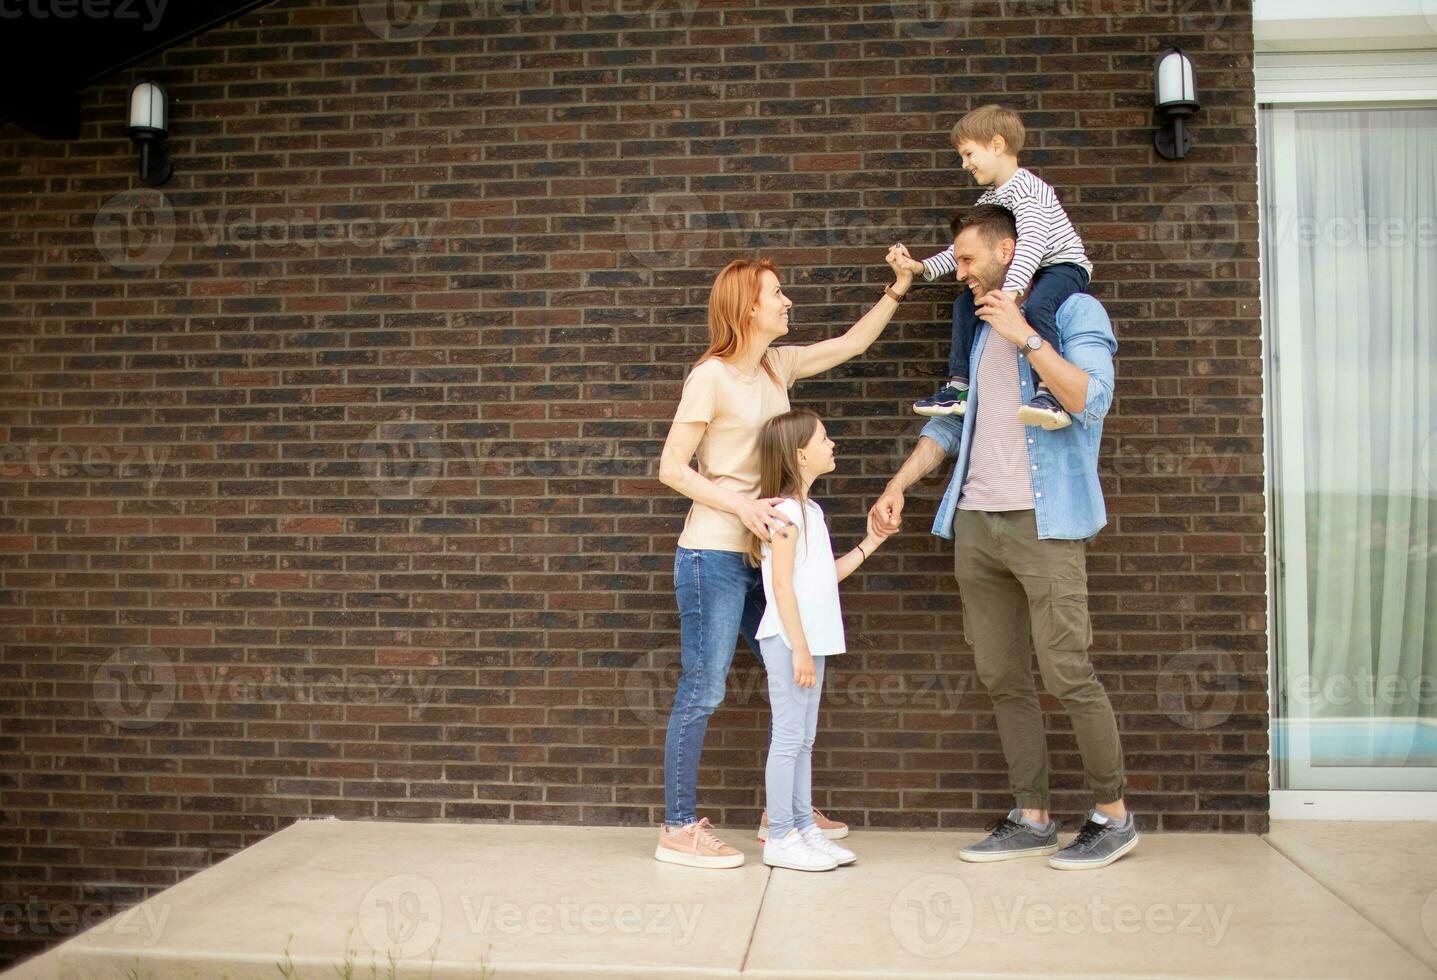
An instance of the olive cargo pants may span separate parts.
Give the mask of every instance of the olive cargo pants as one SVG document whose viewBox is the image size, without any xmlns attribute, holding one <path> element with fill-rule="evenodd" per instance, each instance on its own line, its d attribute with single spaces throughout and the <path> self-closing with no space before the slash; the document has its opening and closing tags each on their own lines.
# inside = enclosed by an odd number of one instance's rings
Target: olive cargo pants
<svg viewBox="0 0 1437 980">
<path fill-rule="evenodd" d="M 1084 540 L 1038 539 L 1034 510 L 988 512 L 958 509 L 954 518 L 955 574 L 960 590 L 965 637 L 974 647 L 976 672 L 990 695 L 1017 807 L 1046 810 L 1049 805 L 1048 766 L 1044 719 L 1033 680 L 1029 642 L 1030 635 L 1045 689 L 1059 700 L 1069 716 L 1083 764 L 1086 783 L 1100 804 L 1115 802 L 1123 796 L 1124 781 L 1122 753 L 1113 709 L 1086 653 L 1093 640 L 1088 606 Z"/>
</svg>

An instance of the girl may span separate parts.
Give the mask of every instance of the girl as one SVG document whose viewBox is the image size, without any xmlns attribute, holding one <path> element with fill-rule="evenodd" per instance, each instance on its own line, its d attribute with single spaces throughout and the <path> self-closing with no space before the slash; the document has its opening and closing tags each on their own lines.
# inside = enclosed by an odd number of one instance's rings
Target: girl
<svg viewBox="0 0 1437 980">
<path fill-rule="evenodd" d="M 857 860 L 854 853 L 828 839 L 812 815 L 811 751 L 814 740 L 826 658 L 846 651 L 838 587 L 886 538 L 871 529 L 860 545 L 835 562 L 822 508 L 807 495 L 814 479 L 835 469 L 834 446 L 816 413 L 798 408 L 769 420 L 760 431 L 760 498 L 783 497 L 776 509 L 793 523 L 772 533 L 770 544 L 750 535 L 748 561 L 760 566 L 767 605 L 756 633 L 767 672 L 772 713 L 771 741 L 766 770 L 768 832 L 762 857 L 766 865 L 805 871 L 825 871 Z"/>
<path fill-rule="evenodd" d="M 680 618 L 681 671 L 665 740 L 665 815 L 654 858 L 692 868 L 733 868 L 743 865 L 744 853 L 722 841 L 696 812 L 699 763 L 709 718 L 722 701 L 735 648 L 741 635 L 759 653 L 754 631 L 763 612 L 764 594 L 758 571 L 744 560 L 749 531 L 766 540 L 770 531 L 788 523 L 772 506 L 776 501 L 759 497 L 758 435 L 763 422 L 789 410 L 788 392 L 796 380 L 821 374 L 865 352 L 882 333 L 911 284 L 913 275 L 898 265 L 909 257 L 901 246 L 893 246 L 886 258 L 895 280 L 879 294 L 876 304 L 843 334 L 806 346 L 770 346 L 788 333 L 792 303 L 784 293 L 775 266 L 766 260 L 737 260 L 724 267 L 713 284 L 708 307 L 709 348 L 688 375 L 660 458 L 659 481 L 692 501 L 674 556 L 674 586 Z M 845 825 L 814 815 L 834 835 L 846 833 Z"/>
</svg>

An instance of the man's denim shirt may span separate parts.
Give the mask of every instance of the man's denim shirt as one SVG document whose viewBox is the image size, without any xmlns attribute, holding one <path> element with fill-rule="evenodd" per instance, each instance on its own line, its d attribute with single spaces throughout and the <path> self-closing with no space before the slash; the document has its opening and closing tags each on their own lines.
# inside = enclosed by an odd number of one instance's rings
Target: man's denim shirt
<svg viewBox="0 0 1437 980">
<path fill-rule="evenodd" d="M 1062 346 L 1058 353 L 1090 376 L 1083 411 L 1072 414 L 1073 425 L 1054 431 L 1025 425 L 1037 529 L 1039 539 L 1089 539 L 1108 523 L 1098 473 L 1098 454 L 1104 418 L 1111 404 L 1114 378 L 1113 358 L 1117 345 L 1106 310 L 1094 296 L 1078 293 L 1067 299 L 1057 311 L 1056 321 Z M 981 394 L 976 384 L 971 388 L 965 416 L 934 416 L 920 432 L 941 445 L 948 456 L 958 454 L 957 464 L 934 519 L 931 533 L 951 540 L 955 513 L 968 468 L 973 429 Z M 1033 396 L 1033 372 L 1024 351 L 1017 354 L 1023 402 Z M 982 322 L 977 331 L 969 360 L 974 375 L 991 327 Z"/>
</svg>

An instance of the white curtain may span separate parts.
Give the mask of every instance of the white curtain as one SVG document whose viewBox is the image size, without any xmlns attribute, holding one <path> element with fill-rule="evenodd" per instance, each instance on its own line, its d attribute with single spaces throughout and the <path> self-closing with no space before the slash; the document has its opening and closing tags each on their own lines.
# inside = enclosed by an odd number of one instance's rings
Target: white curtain
<svg viewBox="0 0 1437 980">
<path fill-rule="evenodd" d="M 1432 297 L 1437 273 L 1437 109 L 1336 109 L 1297 112 L 1295 122 L 1298 213 L 1287 232 L 1299 236 L 1303 330 L 1302 361 L 1305 446 L 1309 661 L 1313 684 L 1312 717 L 1387 718 L 1435 717 L 1433 679 L 1437 671 L 1437 581 L 1430 527 L 1437 482 L 1433 335 L 1437 319 Z M 1388 756 L 1368 764 L 1401 762 Z"/>
<path fill-rule="evenodd" d="M 1407 753 L 1424 754 L 1422 718 L 1436 717 L 1434 679 L 1437 674 L 1437 568 L 1433 554 L 1433 499 L 1437 490 L 1437 387 L 1434 381 L 1434 284 L 1437 280 L 1437 109 L 1300 110 L 1295 116 L 1297 214 L 1272 216 L 1269 234 L 1299 236 L 1303 338 L 1301 351 L 1282 350 L 1282 359 L 1301 358 L 1307 555 L 1309 667 L 1313 684 L 1312 718 L 1414 719 L 1373 738 L 1373 757 L 1357 764 L 1400 765 Z"/>
</svg>

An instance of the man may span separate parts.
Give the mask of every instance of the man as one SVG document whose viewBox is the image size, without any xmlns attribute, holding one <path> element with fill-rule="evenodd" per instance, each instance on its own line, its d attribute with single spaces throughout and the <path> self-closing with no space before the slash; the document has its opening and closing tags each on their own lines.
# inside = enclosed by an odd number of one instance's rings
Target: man
<svg viewBox="0 0 1437 980">
<path fill-rule="evenodd" d="M 1104 307 L 1092 295 L 1074 294 L 1058 308 L 1057 323 L 1062 349 L 1055 350 L 1028 324 L 1014 299 L 1000 290 L 1018 240 L 1013 214 L 1004 207 L 985 204 L 954 220 L 956 277 L 974 293 L 981 321 L 971 352 L 970 396 L 965 414 L 933 417 L 924 427 L 916 447 L 870 512 L 869 521 L 891 533 L 900 527 L 905 490 L 956 452 L 957 462 L 931 531 L 954 542 L 955 575 L 960 589 L 965 636 L 973 645 L 977 673 L 991 697 L 1016 807 L 991 825 L 989 837 L 959 851 L 964 861 L 987 862 L 1049 854 L 1049 865 L 1065 871 L 1108 866 L 1138 844 L 1135 822 L 1124 806 L 1122 754 L 1113 710 L 1085 652 L 1092 642 L 1086 587 L 1085 544 L 1107 523 L 1096 463 L 1103 421 L 1112 399 L 1114 338 Z M 1069 714 L 1095 807 L 1075 839 L 1059 850 L 1057 822 L 1050 817 L 1045 727 L 1031 673 L 1030 632 L 1044 684 Z M 1019 421 L 1017 409 L 1033 395 L 1035 367 L 1074 423 L 1053 431 Z"/>
</svg>

